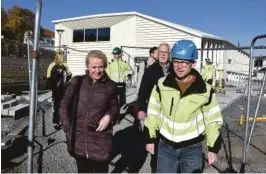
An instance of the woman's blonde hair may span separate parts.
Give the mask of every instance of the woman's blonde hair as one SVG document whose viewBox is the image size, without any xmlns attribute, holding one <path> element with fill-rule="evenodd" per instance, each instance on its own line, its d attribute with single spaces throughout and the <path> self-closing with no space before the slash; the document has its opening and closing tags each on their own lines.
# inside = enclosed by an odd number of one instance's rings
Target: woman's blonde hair
<svg viewBox="0 0 266 174">
<path fill-rule="evenodd" d="M 54 61 L 56 65 L 62 65 L 63 63 L 63 58 L 64 54 L 56 54 L 55 56 L 55 60 Z"/>
<path fill-rule="evenodd" d="M 103 60 L 105 69 L 107 65 L 107 57 L 102 51 L 98 50 L 93 50 L 91 51 L 90 51 L 86 57 L 86 66 L 87 68 L 90 59 L 93 58 L 97 58 Z"/>
</svg>

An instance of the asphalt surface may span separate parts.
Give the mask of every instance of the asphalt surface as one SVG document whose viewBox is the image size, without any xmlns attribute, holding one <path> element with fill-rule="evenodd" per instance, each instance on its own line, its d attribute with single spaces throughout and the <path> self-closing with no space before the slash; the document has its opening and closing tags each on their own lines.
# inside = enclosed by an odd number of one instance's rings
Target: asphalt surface
<svg viewBox="0 0 266 174">
<path fill-rule="evenodd" d="M 63 131 L 55 131 L 52 125 L 52 114 L 51 103 L 47 102 L 41 107 L 38 113 L 35 130 L 35 137 L 36 135 L 34 154 L 34 168 L 33 172 L 44 173 L 76 173 L 77 171 L 75 161 L 68 153 L 66 149 L 65 139 L 65 135 Z M 118 173 L 125 172 L 131 172 L 150 173 L 150 168 L 149 164 L 150 160 L 150 155 L 145 152 L 145 145 L 137 128 L 133 126 L 134 119 L 130 115 L 126 115 L 119 125 L 114 126 L 114 149 L 115 153 L 114 158 L 111 162 L 109 168 L 109 172 L 114 172 Z M 225 126 L 222 130 L 223 137 L 225 146 L 223 146 L 219 154 L 219 161 L 212 167 L 216 170 L 211 170 L 211 172 L 228 172 L 239 171 L 241 161 L 243 144 L 244 130 L 244 126 L 240 126 L 238 125 L 240 115 L 243 111 L 241 107 L 245 108 L 246 102 L 243 97 L 235 102 L 230 103 L 229 107 L 223 111 L 223 117 L 229 128 Z M 266 172 L 265 162 L 266 160 L 266 147 L 265 143 L 266 137 L 265 133 L 266 127 L 265 122 L 263 123 L 257 123 L 252 140 L 252 144 L 249 149 L 248 158 L 248 163 L 246 167 L 246 172 Z M 16 141 L 12 147 L 2 150 L 1 171 L 11 173 L 22 173 L 27 172 L 27 157 L 26 138 L 21 138 Z M 266 114 L 266 98 L 263 98 L 259 115 Z M 129 103 L 134 100 L 134 92 L 130 91 L 128 94 L 127 102 Z M 252 100 L 252 106 L 251 113 L 255 111 L 256 96 Z M 218 97 L 224 97 L 223 104 L 227 96 L 223 96 L 218 93 Z M 230 95 L 227 100 L 231 100 Z"/>
<path fill-rule="evenodd" d="M 231 104 L 228 108 L 223 111 L 223 116 L 225 123 L 222 129 L 223 144 L 220 152 L 219 153 L 219 161 L 212 166 L 220 173 L 228 172 L 232 173 L 239 172 L 243 156 L 243 151 L 245 132 L 245 121 L 243 125 L 239 125 L 240 114 L 246 115 L 247 97 L 241 97 L 235 102 Z M 245 172 L 250 173 L 266 173 L 266 167 L 265 163 L 266 159 L 266 121 L 262 122 L 256 122 L 251 141 L 248 151 L 247 158 L 247 163 L 245 168 Z M 259 109 L 258 116 L 262 116 L 266 117 L 266 98 L 263 96 Z M 251 114 L 252 118 L 255 114 L 255 111 L 258 99 L 258 96 L 251 98 L 250 116 Z M 251 128 L 252 122 L 251 120 L 249 123 L 249 128 Z"/>
</svg>

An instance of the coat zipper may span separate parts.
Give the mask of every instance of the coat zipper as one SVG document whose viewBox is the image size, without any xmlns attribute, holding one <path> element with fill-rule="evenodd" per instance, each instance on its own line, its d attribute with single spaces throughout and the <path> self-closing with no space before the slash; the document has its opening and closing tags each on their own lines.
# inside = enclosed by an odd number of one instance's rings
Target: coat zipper
<svg viewBox="0 0 266 174">
<path fill-rule="evenodd" d="M 173 107 L 174 98 L 172 97 L 170 109 L 169 115 L 171 116 Z"/>
<path fill-rule="evenodd" d="M 118 72 L 118 82 L 120 82 L 120 73 L 119 60 L 117 60 L 117 64 Z"/>
<path fill-rule="evenodd" d="M 86 135 L 87 129 L 86 128 L 88 115 L 88 111 L 86 112 L 85 123 L 85 127 L 84 125 L 85 132 L 84 130 L 85 144 L 86 156 L 87 160 L 89 156 L 88 154 L 87 147 L 87 142 Z"/>
<path fill-rule="evenodd" d="M 89 157 L 87 147 L 87 140 L 86 136 L 87 128 L 86 129 L 87 125 L 88 113 L 88 111 L 86 112 L 85 123 L 85 127 L 84 125 L 85 132 L 84 130 L 85 144 L 86 156 L 87 160 Z M 95 82 L 92 82 L 92 86 L 90 92 L 92 92 L 95 84 Z"/>
</svg>

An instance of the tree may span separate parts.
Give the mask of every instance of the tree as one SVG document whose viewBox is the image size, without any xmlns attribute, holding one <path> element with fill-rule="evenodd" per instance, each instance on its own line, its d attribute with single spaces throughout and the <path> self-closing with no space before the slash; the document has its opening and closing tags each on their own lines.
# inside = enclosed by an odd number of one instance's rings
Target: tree
<svg viewBox="0 0 266 174">
<path fill-rule="evenodd" d="M 4 31 L 8 31 L 14 34 L 14 38 L 22 43 L 24 35 L 25 32 L 30 30 L 33 31 L 34 27 L 34 23 L 35 15 L 33 12 L 28 9 L 21 8 L 20 6 L 16 5 L 15 5 L 7 11 L 7 14 L 8 20 L 4 26 L 3 29 Z"/>
<path fill-rule="evenodd" d="M 28 31 L 30 31 L 34 32 L 35 16 L 35 15 L 31 10 L 24 8 L 19 7 L 21 6 L 15 5 L 14 6 L 6 11 L 3 7 L 1 12 L 2 16 L 1 17 L 2 25 L 2 29 L 1 31 L 5 38 L 13 40 L 16 40 L 20 42 L 23 42 L 24 38 L 24 34 Z M 40 28 L 40 38 L 41 40 L 44 33 L 42 26 Z"/>
<path fill-rule="evenodd" d="M 1 9 L 1 28 L 3 28 L 3 26 L 7 23 L 8 19 L 7 14 L 4 8 L 2 6 Z"/>
</svg>

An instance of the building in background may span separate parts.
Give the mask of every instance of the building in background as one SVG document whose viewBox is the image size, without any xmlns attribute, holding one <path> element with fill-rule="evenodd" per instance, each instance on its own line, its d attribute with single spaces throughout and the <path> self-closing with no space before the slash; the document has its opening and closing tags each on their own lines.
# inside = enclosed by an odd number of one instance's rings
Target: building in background
<svg viewBox="0 0 266 174">
<path fill-rule="evenodd" d="M 55 20 L 51 22 L 55 24 L 55 31 L 59 29 L 65 30 L 64 31 L 61 36 L 61 44 L 70 47 L 68 51 L 67 60 L 71 71 L 75 75 L 85 73 L 85 67 L 84 60 L 86 53 L 74 50 L 83 50 L 87 51 L 95 49 L 102 50 L 111 60 L 112 58 L 111 52 L 113 48 L 118 46 L 122 48 L 124 52 L 123 59 L 128 62 L 134 67 L 136 73 L 138 59 L 148 58 L 149 54 L 148 51 L 150 47 L 157 46 L 163 42 L 167 42 L 171 46 L 177 41 L 183 39 L 188 39 L 193 41 L 199 49 L 198 51 L 199 57 L 196 69 L 200 72 L 205 63 L 205 58 L 212 60 L 215 66 L 224 69 L 224 78 L 230 81 L 242 81 L 247 79 L 249 56 L 245 51 L 237 49 L 237 46 L 230 42 L 220 37 L 200 31 L 150 16 L 135 12 L 126 12 L 122 13 L 100 14 L 65 19 Z M 55 42 L 57 46 L 59 42 L 59 34 L 55 32 Z M 230 48 L 230 50 L 222 50 L 225 48 Z"/>
<path fill-rule="evenodd" d="M 48 29 L 45 29 L 44 27 L 43 31 L 43 35 L 40 41 L 40 46 L 47 46 L 47 48 L 53 49 L 55 48 L 53 48 L 55 44 L 54 39 L 55 41 L 55 36 L 54 32 Z"/>
</svg>

